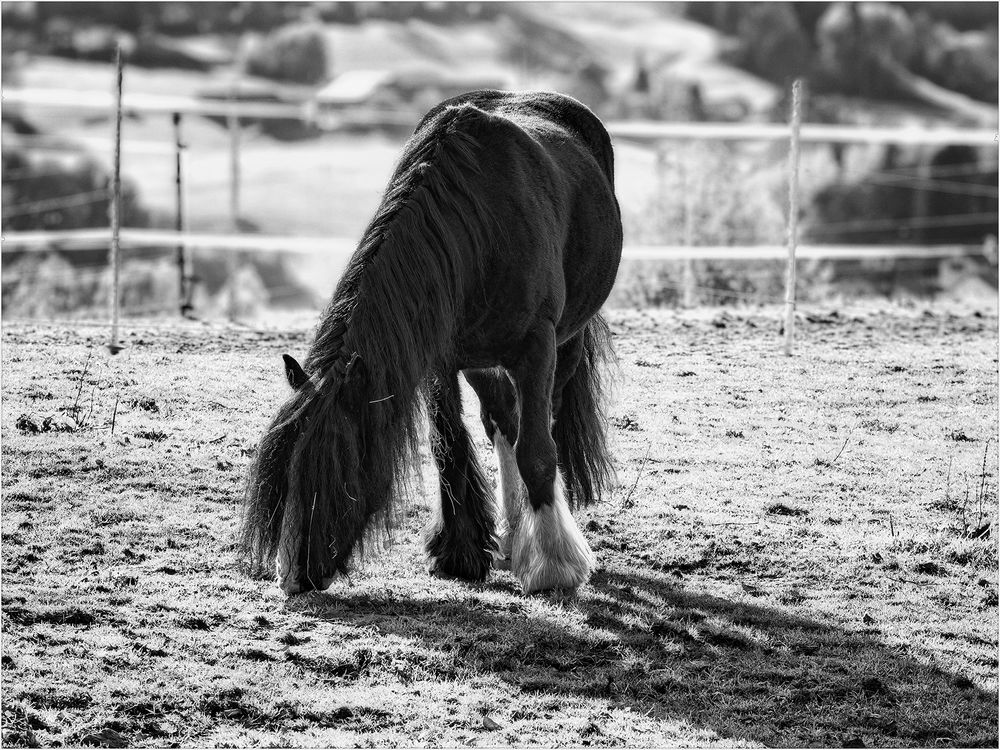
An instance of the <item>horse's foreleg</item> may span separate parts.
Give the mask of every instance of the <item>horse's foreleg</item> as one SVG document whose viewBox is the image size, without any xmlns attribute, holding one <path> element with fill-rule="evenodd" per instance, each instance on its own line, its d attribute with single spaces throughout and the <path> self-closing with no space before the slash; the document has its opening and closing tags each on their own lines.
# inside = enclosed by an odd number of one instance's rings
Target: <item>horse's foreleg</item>
<svg viewBox="0 0 1000 750">
<path fill-rule="evenodd" d="M 512 567 L 526 593 L 553 588 L 575 588 L 587 580 L 595 565 L 594 555 L 570 513 L 557 463 L 557 449 L 551 433 L 552 415 L 552 398 L 556 372 L 556 346 L 554 325 L 548 324 L 532 333 L 526 341 L 521 359 L 514 369 L 514 379 L 521 405 L 520 426 L 515 451 L 516 461 L 527 491 L 529 506 L 522 515 L 515 532 L 512 548 Z"/>
<path fill-rule="evenodd" d="M 481 403 L 481 420 L 496 452 L 499 468 L 498 492 L 503 504 L 503 517 L 498 531 L 499 547 L 494 563 L 496 569 L 509 569 L 511 565 L 511 550 L 513 535 L 527 502 L 526 492 L 518 470 L 514 449 L 518 434 L 518 411 L 517 396 L 513 384 L 505 371 L 496 368 L 487 370 L 465 370 L 465 377 L 475 391 Z"/>
<path fill-rule="evenodd" d="M 433 451 L 440 475 L 441 500 L 440 511 L 426 531 L 426 548 L 432 573 L 472 580 L 484 580 L 488 575 L 497 546 L 492 495 L 475 455 L 475 450 L 462 419 L 461 397 L 456 373 L 439 378 L 437 392 L 431 406 L 433 422 Z"/>
</svg>

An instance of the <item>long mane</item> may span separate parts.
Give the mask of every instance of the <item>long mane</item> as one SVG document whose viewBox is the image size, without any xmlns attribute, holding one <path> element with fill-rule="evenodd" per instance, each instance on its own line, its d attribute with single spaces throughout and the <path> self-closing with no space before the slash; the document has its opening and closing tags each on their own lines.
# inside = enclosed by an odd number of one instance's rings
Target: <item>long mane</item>
<svg viewBox="0 0 1000 750">
<path fill-rule="evenodd" d="M 476 127 L 490 116 L 470 105 L 446 109 L 419 129 L 407 146 L 379 206 L 323 314 L 303 367 L 312 382 L 294 393 L 279 410 L 262 438 L 246 487 L 241 539 L 242 556 L 259 572 L 276 558 L 284 529 L 299 528 L 305 540 L 299 562 L 312 585 L 345 569 L 352 550 L 363 551 L 363 540 L 369 528 L 389 528 L 393 509 L 398 507 L 421 433 L 421 409 L 429 375 L 446 367 L 453 356 L 454 324 L 496 227 L 485 200 L 468 180 L 478 173 Z"/>
</svg>

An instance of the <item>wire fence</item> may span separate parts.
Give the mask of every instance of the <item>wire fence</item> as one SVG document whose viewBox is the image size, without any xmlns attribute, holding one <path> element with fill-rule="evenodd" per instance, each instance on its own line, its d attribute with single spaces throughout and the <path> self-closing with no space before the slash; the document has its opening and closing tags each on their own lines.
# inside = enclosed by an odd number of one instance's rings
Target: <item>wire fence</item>
<svg viewBox="0 0 1000 750">
<path fill-rule="evenodd" d="M 985 212 L 984 213 L 956 214 L 947 216 L 927 217 L 916 217 L 901 219 L 890 218 L 882 219 L 849 220 L 836 222 L 825 222 L 821 225 L 813 228 L 812 232 L 819 235 L 828 234 L 840 234 L 846 232 L 865 232 L 884 229 L 907 228 L 949 228 L 979 226 L 985 223 L 996 223 L 1000 217 L 1000 212 Z"/>
<path fill-rule="evenodd" d="M 926 193 L 995 200 L 1000 194 L 996 186 L 983 182 L 990 172 L 986 164 L 971 161 L 944 165 L 905 165 L 866 171 L 853 182 Z M 741 125 L 710 123 L 608 123 L 613 137 L 656 147 L 666 139 L 753 140 L 773 141 L 787 138 L 787 128 L 779 125 Z M 983 145 L 994 142 L 994 133 L 981 130 L 861 128 L 803 125 L 803 140 L 810 143 L 949 144 Z M 813 237 L 820 239 L 896 230 L 960 229 L 998 223 L 998 211 L 978 211 L 938 216 L 915 216 L 903 218 L 864 218 L 826 222 L 809 230 Z M 263 251 L 322 252 L 347 256 L 354 248 L 353 238 L 262 237 L 258 235 L 227 235 L 201 242 L 201 246 L 245 252 Z M 224 102 L 192 105 L 190 99 L 176 98 L 134 97 L 128 107 L 137 112 L 165 114 L 182 111 L 202 115 L 244 117 L 291 117 L 292 110 Z M 775 247 L 700 248 L 669 246 L 626 247 L 625 258 L 671 260 L 718 258 L 775 258 Z M 72 233 L 4 233 L 3 252 L 49 247 L 62 251 L 99 248 L 107 238 L 97 229 Z M 49 214 L 109 200 L 108 189 L 96 189 L 12 203 L 5 199 L 2 214 L 4 220 Z M 91 160 L 86 148 L 108 149 L 110 143 L 94 137 L 80 139 L 31 134 L 14 136 L 13 144 L 36 154 L 70 154 Z M 745 300 L 749 303 L 782 303 L 775 295 L 706 285 L 689 280 L 683 283 L 661 278 L 665 286 L 710 297 Z M 912 256 L 947 257 L 976 254 L 977 247 L 958 248 L 878 247 L 856 251 L 868 257 L 903 257 Z M 167 156 L 178 159 L 181 147 L 189 159 L 194 145 L 137 139 L 123 142 L 125 152 Z M 107 274 L 105 265 L 93 261 L 45 274 L 50 282 L 98 281 Z M 42 168 L 16 166 L 3 172 L 4 187 L 64 174 L 62 167 L 47 167 L 42 160 Z M 171 234 L 159 232 L 159 253 L 193 245 L 190 231 Z M 277 286 L 266 290 L 267 301 L 294 300 L 303 296 L 302 286 Z M 157 249 L 128 239 L 129 231 L 137 238 L 141 230 L 125 228 L 122 239 L 131 259 L 141 258 L 141 251 Z M 235 190 L 232 177 L 197 182 L 198 192 Z M 268 187 L 273 190 L 300 184 L 300 174 L 269 174 Z M 61 107 L 80 106 L 79 93 L 61 92 L 55 97 Z M 12 97 L 39 105 L 53 104 L 42 91 Z M 803 249 L 803 256 L 823 257 L 823 246 Z M 33 276 L 28 273 L 4 278 L 5 286 Z M 841 248 L 830 248 L 827 257 L 851 257 Z M 207 146 L 204 151 L 218 153 L 225 140 Z M 87 97 L 86 108 L 101 110 L 102 105 Z M 245 133 L 238 136 L 244 148 L 254 140 Z M 149 314 L 169 311 L 162 306 Z M 297 116 L 309 119 L 301 107 Z M 127 314 L 141 314 L 132 307 Z"/>
<path fill-rule="evenodd" d="M 97 203 L 108 200 L 108 193 L 107 189 L 102 189 L 21 203 L 5 208 L 2 212 L 2 219 L 8 219 L 16 216 L 35 215 L 42 214 L 62 209 Z"/>
<path fill-rule="evenodd" d="M 933 179 L 960 176 L 978 176 L 987 174 L 986 166 L 982 163 L 976 161 L 938 166 L 932 165 L 928 167 L 916 166 L 903 166 L 879 170 L 877 174 L 890 175 L 895 175 L 920 177 L 922 169 L 933 175 Z"/>
<path fill-rule="evenodd" d="M 991 186 L 929 178 L 924 178 L 875 172 L 865 175 L 863 182 L 867 182 L 917 190 L 924 190 L 947 194 L 979 196 L 996 198 L 1000 197 L 1000 190 Z M 985 175 L 985 171 L 979 173 Z"/>
</svg>

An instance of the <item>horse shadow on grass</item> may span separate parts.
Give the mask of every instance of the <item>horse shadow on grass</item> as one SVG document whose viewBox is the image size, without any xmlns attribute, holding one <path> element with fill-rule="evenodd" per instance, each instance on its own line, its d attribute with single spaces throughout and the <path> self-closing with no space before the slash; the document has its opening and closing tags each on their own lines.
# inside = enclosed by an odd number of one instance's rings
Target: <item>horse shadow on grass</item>
<svg viewBox="0 0 1000 750">
<path fill-rule="evenodd" d="M 311 617 L 367 628 L 421 643 L 423 673 L 451 681 L 474 675 L 494 675 L 520 691 L 527 703 L 541 695 L 550 711 L 566 698 L 598 699 L 655 719 L 708 731 L 725 740 L 788 746 L 997 746 L 997 696 L 978 688 L 966 677 L 920 661 L 905 647 L 891 647 L 879 642 L 877 629 L 852 631 L 765 606 L 731 601 L 634 571 L 598 570 L 578 597 L 547 596 L 552 608 L 530 606 L 514 596 L 519 588 L 510 576 L 495 576 L 491 582 L 470 588 L 469 598 L 379 597 L 349 592 L 310 595 L 287 606 Z M 373 656 L 366 652 L 364 664 L 330 664 L 321 659 L 304 660 L 303 666 L 321 679 L 333 673 L 356 678 L 373 666 Z M 578 744 L 616 744 L 592 726 Z"/>
</svg>

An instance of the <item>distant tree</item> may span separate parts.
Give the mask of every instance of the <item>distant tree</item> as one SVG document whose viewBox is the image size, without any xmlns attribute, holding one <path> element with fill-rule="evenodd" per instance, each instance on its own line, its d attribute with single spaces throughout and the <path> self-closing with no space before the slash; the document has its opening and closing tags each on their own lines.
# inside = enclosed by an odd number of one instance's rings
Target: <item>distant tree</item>
<svg viewBox="0 0 1000 750">
<path fill-rule="evenodd" d="M 933 244 L 948 243 L 980 243 L 988 235 L 996 233 L 996 221 L 985 218 L 996 214 L 998 202 L 994 192 L 997 181 L 997 168 L 971 147 L 952 145 L 935 151 L 928 161 L 927 156 L 919 151 L 906 152 L 895 146 L 887 148 L 880 168 L 872 174 L 850 181 L 829 185 L 817 191 L 807 212 L 808 220 L 804 230 L 804 237 L 810 241 L 835 244 L 908 242 Z M 950 190 L 926 190 L 924 180 L 941 180 Z"/>
<path fill-rule="evenodd" d="M 997 102 L 998 37 L 996 3 L 888 2 L 693 2 L 686 5 L 685 15 L 736 39 L 736 46 L 725 59 L 740 67 L 780 84 L 797 75 L 808 74 L 816 91 L 876 98 L 919 100 L 982 120 L 984 112 L 947 94 L 951 91 L 980 102 Z"/>
<path fill-rule="evenodd" d="M 982 32 L 959 33 L 945 24 L 935 23 L 922 13 L 912 20 L 901 7 L 884 3 L 844 3 L 831 6 L 819 23 L 817 34 L 819 49 L 816 82 L 816 90 L 874 98 L 919 101 L 954 113 L 970 121 L 990 125 L 996 121 L 996 109 L 983 103 L 983 99 L 996 101 L 997 47 L 995 36 Z"/>
<path fill-rule="evenodd" d="M 791 5 L 798 21 L 800 27 L 810 40 L 815 40 L 816 29 L 820 19 L 832 3 L 828 2 L 792 2 Z"/>
<path fill-rule="evenodd" d="M 972 31 L 983 30 L 993 27 L 995 33 L 997 22 L 997 3 L 992 1 L 938 2 L 901 2 L 897 4 L 911 14 L 924 13 L 936 21 L 944 22 L 956 29 L 962 31 Z"/>
<path fill-rule="evenodd" d="M 94 2 L 90 3 L 70 2 L 42 2 L 34 4 L 39 24 L 44 26 L 46 22 L 56 19 L 70 20 L 79 25 L 98 24 L 136 33 L 142 26 L 147 10 L 145 6 L 154 4 L 139 2 Z"/>
<path fill-rule="evenodd" d="M 306 84 L 317 84 L 328 78 L 328 61 L 326 39 L 321 26 L 314 24 L 297 24 L 281 28 L 266 37 L 249 51 L 246 65 L 247 73 L 277 80 Z"/>
<path fill-rule="evenodd" d="M 687 2 L 685 9 L 685 16 L 699 23 L 712 27 L 728 35 L 735 35 L 740 17 L 742 3 L 738 2 Z"/>
<path fill-rule="evenodd" d="M 815 22 L 815 10 L 797 8 L 802 3 L 780 2 L 695 2 L 687 4 L 686 13 L 687 17 L 710 26 L 731 37 L 735 37 L 736 47 L 726 57 L 731 63 L 774 82 L 783 83 L 808 71 L 814 58 L 811 37 L 799 20 L 806 19 L 811 27 Z M 829 3 L 805 3 L 810 6 L 825 6 Z"/>
<path fill-rule="evenodd" d="M 740 43 L 739 62 L 742 67 L 766 79 L 780 83 L 785 83 L 807 72 L 812 60 L 812 45 L 800 25 L 791 3 L 762 2 L 758 3 L 747 3 L 741 10 L 736 32 Z"/>
<path fill-rule="evenodd" d="M 947 89 L 958 92 L 982 102 L 997 102 L 998 73 L 998 47 L 997 28 L 995 24 L 990 28 L 965 32 L 958 31 L 947 23 L 935 20 L 931 15 L 919 9 L 913 16 L 916 31 L 918 52 L 912 68 L 913 72 Z"/>
<path fill-rule="evenodd" d="M 887 73 L 885 62 L 892 62 L 909 69 L 917 52 L 915 27 L 903 9 L 886 3 L 838 3 L 831 6 L 819 21 L 816 32 L 819 56 L 818 65 L 820 88 L 868 98 L 907 98 L 905 92 L 901 91 L 894 77 Z"/>
<path fill-rule="evenodd" d="M 643 54 L 639 53 L 636 57 L 634 82 L 632 87 L 634 91 L 644 94 L 648 94 L 651 89 L 649 67 Z"/>
</svg>

